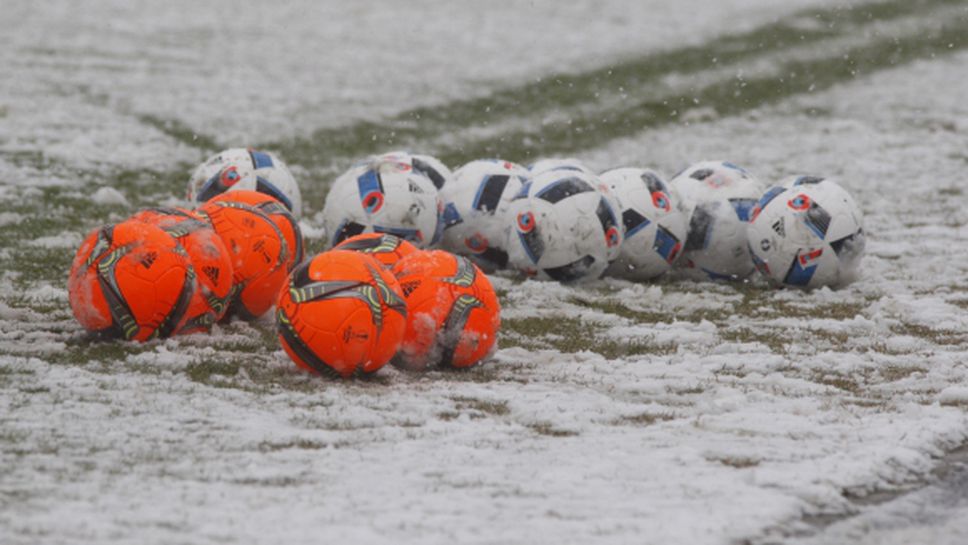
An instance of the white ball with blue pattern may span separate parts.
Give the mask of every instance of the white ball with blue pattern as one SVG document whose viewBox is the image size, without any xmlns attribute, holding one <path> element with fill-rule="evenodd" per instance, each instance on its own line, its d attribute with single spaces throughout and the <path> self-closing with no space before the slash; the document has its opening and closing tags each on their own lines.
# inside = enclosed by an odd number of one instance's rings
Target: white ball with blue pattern
<svg viewBox="0 0 968 545">
<path fill-rule="evenodd" d="M 444 202 L 444 229 L 440 247 L 451 252 L 467 256 L 486 272 L 506 268 L 508 263 L 507 242 L 508 222 L 504 220 L 512 198 L 520 192 L 522 186 L 530 178 L 528 170 L 512 162 L 496 159 L 483 159 L 469 162 L 456 170 L 451 179 L 441 190 L 441 196 Z"/>
<path fill-rule="evenodd" d="M 334 181 L 328 193 L 322 213 L 322 217 L 328 244 L 334 246 L 346 239 L 359 234 L 373 232 L 391 234 L 409 241 L 421 248 L 431 247 L 439 241 L 443 225 L 441 218 L 443 205 L 436 187 L 430 178 L 409 163 L 385 157 L 371 157 L 353 166 Z"/>
<path fill-rule="evenodd" d="M 620 203 L 624 238 L 619 257 L 607 268 L 606 275 L 634 281 L 645 281 L 652 280 L 670 270 L 681 254 L 686 237 L 686 217 L 679 208 L 678 197 L 656 171 L 642 168 L 617 168 L 602 173 L 601 178 L 610 188 Z"/>
<path fill-rule="evenodd" d="M 574 170 L 563 169 L 546 171 L 525 184 L 511 202 L 506 219 L 509 224 L 507 245 L 510 265 L 528 275 L 567 283 L 598 279 L 612 261 L 618 257 L 623 237 L 619 204 L 605 184 L 596 175 Z"/>
<path fill-rule="evenodd" d="M 679 195 L 681 208 L 688 219 L 688 231 L 682 255 L 677 263 L 684 277 L 700 280 L 742 280 L 751 275 L 754 269 L 746 242 L 746 231 L 752 210 L 763 192 L 763 185 L 745 169 L 726 161 L 704 161 L 693 164 L 678 174 L 670 181 L 670 187 Z"/>
<path fill-rule="evenodd" d="M 302 207 L 301 193 L 298 185 L 288 166 L 274 153 L 245 148 L 231 148 L 213 155 L 195 169 L 188 183 L 188 200 L 201 203 L 227 191 L 240 190 L 249 190 L 261 192 L 274 198 L 284 205 L 296 218 L 301 217 Z"/>
<path fill-rule="evenodd" d="M 747 239 L 754 265 L 774 285 L 808 289 L 824 286 L 837 288 L 853 282 L 859 275 L 859 267 L 866 245 L 862 213 L 851 195 L 835 181 L 815 176 L 795 176 L 785 179 L 765 192 L 754 209 L 747 233 Z"/>
</svg>

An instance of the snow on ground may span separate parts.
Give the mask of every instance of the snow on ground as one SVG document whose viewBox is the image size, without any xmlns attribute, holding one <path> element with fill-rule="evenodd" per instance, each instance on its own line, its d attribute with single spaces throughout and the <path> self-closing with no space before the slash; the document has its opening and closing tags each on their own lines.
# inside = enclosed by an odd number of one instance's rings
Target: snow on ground
<svg viewBox="0 0 968 545">
<path fill-rule="evenodd" d="M 910 542 L 964 533 L 964 502 L 941 483 L 870 509 L 866 500 L 931 482 L 940 457 L 968 439 L 965 360 L 968 330 L 968 219 L 960 181 L 967 166 L 968 82 L 960 78 L 968 57 L 962 53 L 881 73 L 744 114 L 649 131 L 578 154 L 594 166 L 644 165 L 672 173 L 693 160 L 730 157 L 768 181 L 797 171 L 837 176 L 855 194 L 865 213 L 870 243 L 861 281 L 842 291 L 771 292 L 758 283 L 736 286 L 664 281 L 651 286 L 609 280 L 579 288 L 496 276 L 505 309 L 501 348 L 491 362 L 471 372 L 414 375 L 386 368 L 373 381 L 329 382 L 298 372 L 275 345 L 269 320 L 220 326 L 212 336 L 191 336 L 138 347 L 85 344 L 67 309 L 63 283 L 31 280 L 32 268 L 0 270 L 0 543 L 313 542 L 328 540 L 356 543 L 687 543 L 776 542 L 804 533 L 813 543 Z M 432 68 L 437 87 L 414 75 L 414 58 L 384 47 L 413 15 L 350 8 L 379 41 L 371 47 L 348 41 L 339 21 L 295 16 L 310 8 L 301 3 L 280 7 L 294 26 L 277 48 L 268 47 L 264 11 L 201 6 L 187 22 L 177 18 L 188 6 L 134 12 L 124 4 L 71 19 L 100 34 L 65 32 L 66 18 L 34 21 L 27 3 L 12 9 L 22 24 L 3 34 L 0 55 L 23 76 L 17 86 L 0 88 L 0 179 L 9 189 L 0 198 L 0 222 L 11 228 L 28 219 L 17 201 L 41 202 L 49 185 L 69 186 L 58 211 L 87 210 L 103 219 L 122 216 L 132 194 L 86 191 L 93 176 L 116 169 L 157 169 L 198 158 L 198 150 L 138 120 L 144 113 L 213 127 L 228 140 L 247 136 L 248 125 L 274 137 L 464 94 L 506 67 L 517 78 L 572 61 L 589 67 L 614 56 L 684 41 L 681 21 L 694 19 L 706 34 L 719 29 L 714 11 L 694 18 L 698 3 L 648 3 L 623 13 L 622 3 L 608 4 L 593 24 L 602 37 L 572 50 L 546 40 L 589 18 L 587 8 L 570 7 L 550 18 L 552 3 L 540 3 L 500 26 L 494 21 L 510 7 L 494 4 L 481 21 L 456 7 L 434 5 L 452 50 L 483 58 L 479 64 Z M 334 54 L 346 42 L 361 54 L 392 54 L 402 65 L 383 74 L 398 84 L 399 95 L 387 91 Z M 62 260 L 83 235 L 57 228 L 23 240 L 25 249 Z M 716 3 L 733 26 L 769 19 L 766 2 Z M 217 75 L 233 75 L 249 57 L 269 70 L 250 87 L 219 86 Z M 212 21 L 228 19 L 256 40 L 226 43 L 227 29 L 199 36 Z M 413 43 L 429 59 L 454 59 L 425 33 Z M 263 125 L 252 125 L 252 102 L 279 96 Z M 38 28 L 51 29 L 48 53 L 29 49 Z M 272 84 L 295 66 L 301 91 Z M 126 77 L 116 89 L 101 75 L 114 72 Z M 332 108 L 349 89 L 358 103 Z M 549 34 L 535 37 L 525 31 L 540 22 Z M 208 65 L 224 53 L 233 62 L 224 67 Z M 311 54 L 291 55 L 293 44 L 306 44 Z M 0 260 L 22 249 L 0 246 Z M 838 520 L 824 529 L 813 520 Z"/>
</svg>

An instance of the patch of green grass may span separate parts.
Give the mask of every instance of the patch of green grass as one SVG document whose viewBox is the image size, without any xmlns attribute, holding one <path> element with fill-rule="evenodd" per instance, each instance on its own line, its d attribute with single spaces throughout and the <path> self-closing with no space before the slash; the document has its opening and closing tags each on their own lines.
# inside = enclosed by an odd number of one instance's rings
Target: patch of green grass
<svg viewBox="0 0 968 545">
<path fill-rule="evenodd" d="M 241 367 L 237 361 L 226 361 L 219 359 L 202 359 L 194 362 L 188 365 L 185 370 L 187 377 L 196 382 L 207 384 L 212 384 L 211 380 L 213 376 L 231 377 L 237 375 Z"/>
<path fill-rule="evenodd" d="M 188 146 L 214 153 L 223 147 L 213 138 L 207 135 L 198 133 L 198 131 L 175 119 L 167 119 L 152 115 L 145 114 L 138 117 L 141 122 L 156 128 L 161 132 L 178 141 Z"/>
<path fill-rule="evenodd" d="M 849 393 L 855 396 L 860 396 L 865 392 L 861 382 L 862 376 L 856 375 L 847 376 L 835 373 L 815 373 L 810 379 L 816 383 L 835 388 L 842 391 Z"/>
<path fill-rule="evenodd" d="M 507 401 L 495 401 L 463 396 L 455 396 L 450 398 L 455 402 L 457 410 L 470 410 L 485 414 L 499 417 L 508 415 L 510 412 Z"/>
<path fill-rule="evenodd" d="M 510 334 L 503 337 L 502 346 L 519 346 L 530 349 L 551 348 L 564 353 L 575 353 L 585 351 L 595 352 L 608 359 L 616 359 L 622 357 L 649 354 L 667 354 L 676 351 L 675 345 L 656 344 L 646 339 L 638 340 L 634 339 L 618 340 L 603 336 L 604 326 L 583 321 L 577 318 L 563 317 L 541 317 L 518 319 L 507 319 L 502 322 L 502 328 Z"/>
<path fill-rule="evenodd" d="M 640 426 L 648 426 L 660 422 L 669 421 L 675 419 L 675 415 L 671 413 L 664 413 L 644 412 L 638 414 L 619 417 L 612 423 L 621 425 L 622 424 Z"/>
<path fill-rule="evenodd" d="M 601 299 L 590 299 L 585 297 L 573 296 L 568 299 L 569 303 L 599 311 L 604 313 L 616 315 L 628 319 L 637 323 L 658 323 L 671 321 L 677 319 L 673 313 L 644 311 L 631 309 L 625 305 L 617 301 L 605 298 Z"/>
<path fill-rule="evenodd" d="M 924 325 L 908 323 L 902 323 L 891 327 L 892 332 L 899 335 L 907 335 L 923 339 L 937 345 L 944 346 L 956 346 L 968 343 L 968 334 L 959 331 L 947 329 L 935 329 Z"/>
<path fill-rule="evenodd" d="M 536 433 L 544 436 L 560 438 L 573 437 L 579 435 L 577 432 L 570 430 L 566 430 L 554 427 L 551 423 L 545 422 L 538 423 L 526 426 Z"/>
<path fill-rule="evenodd" d="M 732 328 L 720 328 L 719 335 L 721 339 L 728 342 L 741 343 L 759 343 L 764 345 L 770 349 L 770 351 L 776 354 L 787 354 L 787 347 L 784 341 L 785 337 L 773 331 L 758 331 L 746 326 Z"/>
<path fill-rule="evenodd" d="M 397 147 L 419 148 L 440 135 L 449 135 L 462 128 L 483 127 L 522 117 L 541 119 L 554 112 L 576 112 L 566 120 L 535 124 L 534 129 L 509 130 L 500 135 L 457 144 L 436 153 L 445 163 L 460 164 L 472 158 L 497 156 L 524 162 L 539 156 L 591 148 L 618 137 L 679 120 L 687 110 L 712 107 L 720 114 L 732 114 L 799 93 L 816 91 L 855 77 L 860 72 L 893 66 L 916 58 L 944 52 L 963 45 L 957 34 L 888 40 L 819 61 L 791 61 L 776 73 L 783 75 L 759 79 L 723 81 L 682 95 L 655 96 L 660 79 L 670 74 L 686 75 L 755 61 L 761 57 L 858 33 L 866 25 L 915 15 L 928 16 L 934 9 L 955 5 L 958 0 L 887 0 L 843 8 L 810 8 L 742 33 L 718 37 L 710 43 L 637 56 L 586 72 L 554 74 L 519 86 L 497 90 L 487 95 L 430 107 L 418 107 L 380 121 L 362 121 L 351 126 L 317 130 L 309 138 L 296 138 L 266 146 L 307 167 L 331 168 L 336 161 Z M 806 28 L 802 20 L 821 22 Z"/>
<path fill-rule="evenodd" d="M 758 466 L 761 462 L 759 459 L 753 457 L 741 456 L 707 456 L 705 460 L 712 462 L 716 462 L 726 466 L 732 467 L 738 469 L 745 469 Z"/>
</svg>

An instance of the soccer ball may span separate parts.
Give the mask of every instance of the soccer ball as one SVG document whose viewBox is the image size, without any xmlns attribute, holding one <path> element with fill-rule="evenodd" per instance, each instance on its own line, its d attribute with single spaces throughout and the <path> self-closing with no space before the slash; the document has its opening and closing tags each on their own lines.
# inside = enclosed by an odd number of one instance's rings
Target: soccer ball
<svg viewBox="0 0 968 545">
<path fill-rule="evenodd" d="M 331 245 L 335 245 L 348 238 L 358 234 L 373 232 L 392 234 L 411 242 L 419 248 L 425 248 L 437 242 L 442 226 L 440 219 L 443 208 L 437 189 L 429 178 L 406 164 L 381 158 L 374 158 L 353 167 L 335 181 L 329 191 L 323 211 L 323 222 Z"/>
<path fill-rule="evenodd" d="M 285 238 L 288 250 L 287 270 L 291 271 L 294 267 L 304 260 L 304 242 L 301 229 L 297 220 L 279 201 L 265 194 L 259 192 L 246 190 L 238 190 L 221 194 L 211 201 L 232 201 L 246 204 L 260 211 L 269 217 L 278 228 Z"/>
<path fill-rule="evenodd" d="M 203 203 L 222 193 L 241 189 L 258 191 L 274 198 L 284 205 L 296 218 L 300 218 L 302 205 L 300 189 L 288 166 L 273 153 L 243 148 L 231 148 L 212 156 L 194 170 L 188 184 L 188 199 L 194 202 Z"/>
<path fill-rule="evenodd" d="M 261 211 L 243 203 L 231 201 L 209 201 L 195 211 L 210 223 L 227 248 L 233 267 L 233 295 L 227 315 L 234 314 L 245 320 L 253 320 L 264 314 L 274 303 L 279 291 L 285 282 L 288 271 L 289 251 L 285 237 L 273 221 Z"/>
<path fill-rule="evenodd" d="M 161 228 L 138 221 L 128 221 L 93 230 L 83 241 L 73 261 L 68 281 L 69 302 L 75 318 L 85 329 L 108 337 L 139 341 L 168 337 L 175 333 L 184 320 L 196 286 L 195 274 L 189 256 L 177 241 Z"/>
<path fill-rule="evenodd" d="M 483 272 L 466 258 L 440 250 L 415 252 L 402 260 L 393 268 L 406 300 L 408 311 L 406 332 L 395 364 L 408 370 L 422 370 L 434 366 L 462 368 L 473 366 L 487 356 L 494 346 L 500 323 L 500 310 L 498 300 L 489 280 Z"/>
<path fill-rule="evenodd" d="M 410 167 L 415 171 L 427 176 L 433 183 L 436 188 L 440 190 L 451 180 L 453 175 L 450 169 L 441 161 L 435 157 L 423 154 L 414 154 L 407 151 L 397 150 L 380 155 L 380 159 L 404 164 Z"/>
<path fill-rule="evenodd" d="M 703 280 L 734 280 L 747 278 L 754 270 L 746 242 L 746 231 L 751 212 L 762 193 L 762 185 L 745 170 L 731 163 L 723 161 L 703 161 L 689 167 L 675 176 L 670 183 L 671 188 L 678 193 L 682 209 L 688 218 L 688 232 L 680 263 L 687 277 Z"/>
<path fill-rule="evenodd" d="M 361 252 L 334 250 L 318 255 L 295 269 L 291 275 L 288 286 L 279 293 L 277 308 L 277 331 L 283 348 L 294 362 L 303 369 L 329 376 L 346 378 L 358 372 L 369 373 L 377 371 L 395 355 L 402 341 L 406 327 L 407 307 L 396 279 L 373 258 Z"/>
<path fill-rule="evenodd" d="M 564 282 L 599 278 L 610 262 L 618 257 L 623 237 L 619 215 L 621 208 L 602 181 L 596 176 L 573 170 L 551 170 L 540 174 L 524 185 L 511 203 L 505 220 L 510 224 L 508 231 L 508 253 L 511 266 L 528 274 Z"/>
<path fill-rule="evenodd" d="M 501 160 L 475 160 L 456 170 L 453 177 L 440 193 L 444 202 L 442 247 L 449 251 L 467 256 L 484 270 L 489 271 L 506 267 L 508 262 L 507 243 L 507 224 L 505 216 L 511 200 L 520 190 L 529 177 L 528 171 L 519 165 Z"/>
<path fill-rule="evenodd" d="M 180 334 L 209 331 L 212 325 L 224 317 L 232 294 L 233 282 L 233 269 L 228 250 L 220 238 L 206 221 L 189 211 L 183 209 L 158 207 L 142 210 L 134 215 L 131 219 L 157 226 L 176 239 L 188 255 L 195 272 L 197 284 L 187 310 L 184 323 L 180 325 L 175 333 Z"/>
<path fill-rule="evenodd" d="M 865 237 L 861 212 L 850 194 L 833 180 L 816 177 L 801 176 L 785 180 L 781 185 L 768 189 L 754 209 L 747 235 L 750 252 L 756 268 L 774 284 L 810 289 L 822 286 L 839 287 L 855 280 L 865 247 Z"/>
<path fill-rule="evenodd" d="M 606 271 L 607 275 L 639 281 L 650 280 L 668 271 L 679 256 L 686 238 L 686 223 L 684 215 L 678 206 L 677 198 L 658 174 L 652 170 L 637 168 L 619 168 L 602 173 L 601 178 L 609 187 L 620 203 L 624 236 L 619 256 Z"/>
<path fill-rule="evenodd" d="M 576 171 L 591 175 L 594 175 L 594 171 L 588 167 L 581 161 L 575 158 L 545 158 L 537 161 L 528 167 L 532 177 L 553 170 L 557 170 Z"/>
<path fill-rule="evenodd" d="M 390 269 L 400 260 L 410 254 L 419 251 L 414 245 L 407 241 L 393 235 L 381 233 L 366 233 L 351 237 L 336 245 L 333 249 L 355 251 L 368 254 L 381 263 L 385 268 Z"/>
</svg>

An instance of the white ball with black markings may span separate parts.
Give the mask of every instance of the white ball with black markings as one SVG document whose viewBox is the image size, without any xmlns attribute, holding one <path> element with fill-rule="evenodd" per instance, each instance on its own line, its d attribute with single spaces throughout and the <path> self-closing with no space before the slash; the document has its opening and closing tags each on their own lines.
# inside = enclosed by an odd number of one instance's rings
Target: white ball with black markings
<svg viewBox="0 0 968 545">
<path fill-rule="evenodd" d="M 402 162 L 373 157 L 355 165 L 334 181 L 328 193 L 322 215 L 328 243 L 333 246 L 350 237 L 363 233 L 377 232 L 391 234 L 411 242 L 420 248 L 430 247 L 438 241 L 442 227 L 441 217 L 443 205 L 436 187 L 430 178 Z"/>
<path fill-rule="evenodd" d="M 302 208 L 301 193 L 298 185 L 288 166 L 274 153 L 245 148 L 231 148 L 213 155 L 195 169 L 190 178 L 188 185 L 188 199 L 194 202 L 203 203 L 224 192 L 236 190 L 248 190 L 257 191 L 273 197 L 286 207 L 297 219 L 301 216 Z"/>
<path fill-rule="evenodd" d="M 692 165 L 675 176 L 670 182 L 670 187 L 679 195 L 681 208 L 688 219 L 688 231 L 682 254 L 678 264 L 684 276 L 699 280 L 739 280 L 748 277 L 754 270 L 746 242 L 746 232 L 751 212 L 763 191 L 762 185 L 748 172 L 735 164 L 724 161 L 703 161 Z"/>
<path fill-rule="evenodd" d="M 551 170 L 538 175 L 524 185 L 519 193 L 512 201 L 507 213 L 509 262 L 511 266 L 532 276 L 564 282 L 574 282 L 599 278 L 612 260 L 618 257 L 623 237 L 619 204 L 602 181 L 596 175 L 572 170 Z"/>
<path fill-rule="evenodd" d="M 793 176 L 766 191 L 754 209 L 747 233 L 748 243 L 754 265 L 772 284 L 807 289 L 824 286 L 841 287 L 857 279 L 866 243 L 862 213 L 851 195 L 835 181 L 815 176 Z"/>
<path fill-rule="evenodd" d="M 505 219 L 512 198 L 520 192 L 522 186 L 529 178 L 529 170 L 512 162 L 495 159 L 483 159 L 469 162 L 455 171 L 452 178 L 440 192 L 444 202 L 442 248 L 451 252 L 467 256 L 486 272 L 505 268 L 508 263 L 507 243 L 508 223 Z"/>
<path fill-rule="evenodd" d="M 620 204 L 624 238 L 619 256 L 606 271 L 606 275 L 637 281 L 645 281 L 653 279 L 668 271 L 680 256 L 686 237 L 686 217 L 679 208 L 678 197 L 654 170 L 639 168 L 618 168 L 601 173 L 601 180 L 608 185 Z"/>
</svg>

